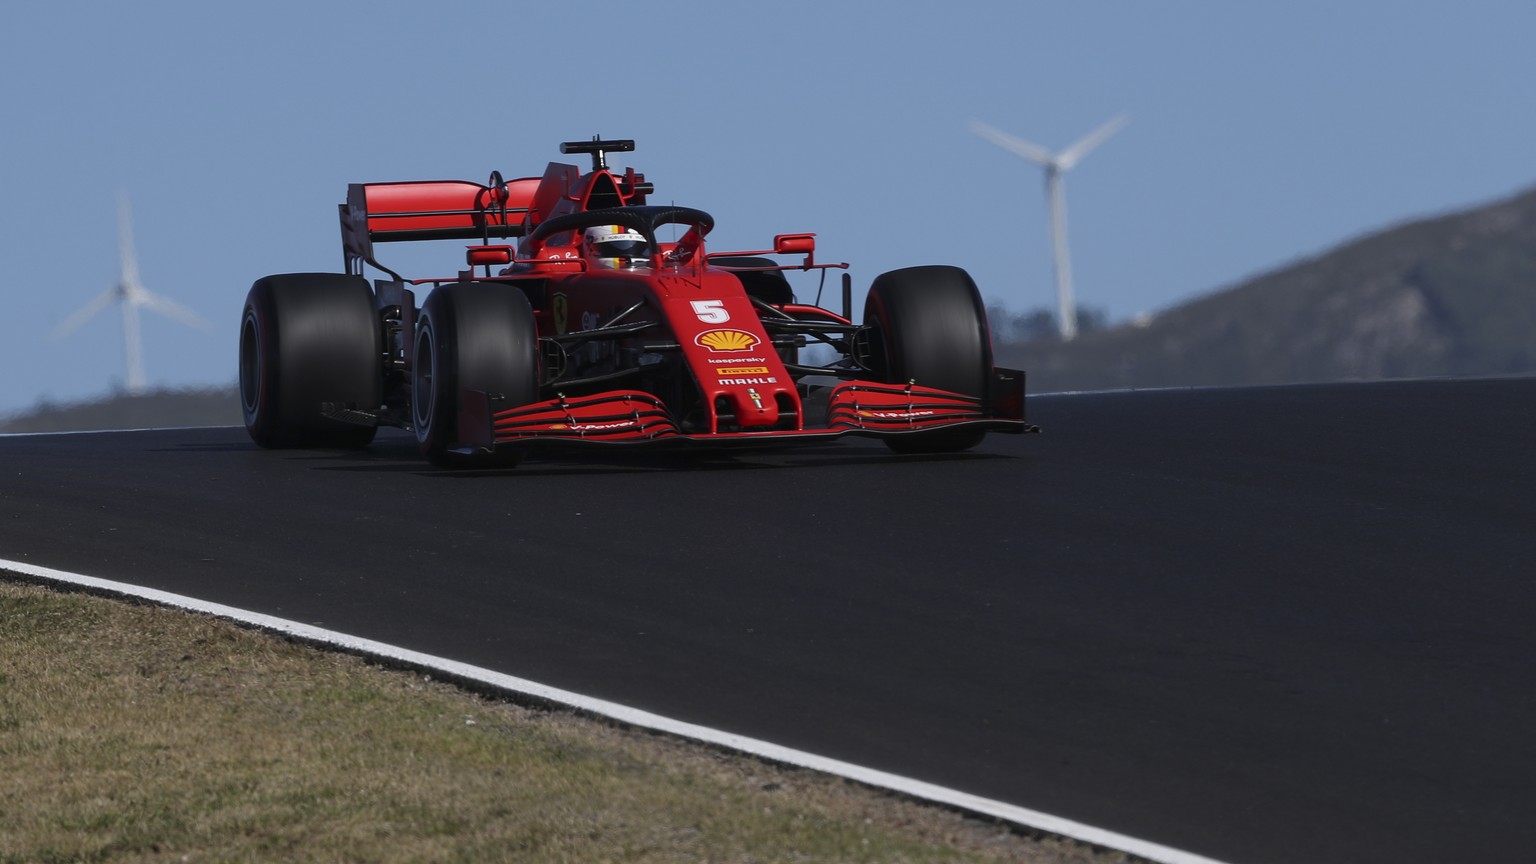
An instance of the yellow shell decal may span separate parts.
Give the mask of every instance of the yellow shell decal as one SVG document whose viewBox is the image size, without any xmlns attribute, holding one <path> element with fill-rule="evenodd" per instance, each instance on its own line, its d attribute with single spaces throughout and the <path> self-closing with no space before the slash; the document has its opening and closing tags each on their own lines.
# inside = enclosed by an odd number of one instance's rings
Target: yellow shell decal
<svg viewBox="0 0 1536 864">
<path fill-rule="evenodd" d="M 761 342 L 755 335 L 744 331 L 732 329 L 719 329 L 705 332 L 696 337 L 696 344 L 708 349 L 712 352 L 736 352 L 749 351 Z"/>
</svg>

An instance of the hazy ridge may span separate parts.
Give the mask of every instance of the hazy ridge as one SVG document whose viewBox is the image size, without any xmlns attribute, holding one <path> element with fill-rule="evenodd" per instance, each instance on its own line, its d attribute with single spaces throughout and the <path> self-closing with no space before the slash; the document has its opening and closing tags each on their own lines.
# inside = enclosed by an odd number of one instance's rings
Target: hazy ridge
<svg viewBox="0 0 1536 864">
<path fill-rule="evenodd" d="M 60 404 L 43 402 L 26 412 L 10 416 L 0 416 L 0 433 L 15 433 L 198 426 L 243 425 L 243 420 L 236 385 L 220 387 L 152 390 L 139 395 L 115 394 L 97 400 Z"/>
<path fill-rule="evenodd" d="M 1069 344 L 1053 338 L 998 346 L 998 363 L 1027 369 L 1031 391 L 1180 386 L 1251 385 L 1415 377 L 1510 375 L 1536 372 L 1536 193 L 1534 189 L 1499 202 L 1448 215 L 1412 221 L 1346 243 L 1331 250 L 1164 311 L 1141 326 L 1127 324 L 1085 333 Z"/>
</svg>

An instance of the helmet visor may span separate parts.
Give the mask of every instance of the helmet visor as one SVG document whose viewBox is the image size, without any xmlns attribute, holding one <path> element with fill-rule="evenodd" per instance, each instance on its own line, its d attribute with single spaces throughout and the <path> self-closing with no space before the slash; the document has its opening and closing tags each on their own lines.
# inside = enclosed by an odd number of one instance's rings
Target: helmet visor
<svg viewBox="0 0 1536 864">
<path fill-rule="evenodd" d="M 613 258 L 632 258 L 647 257 L 647 245 L 643 238 L 637 239 L 630 239 L 633 235 L 620 235 L 611 239 L 605 239 L 597 241 L 593 245 L 594 254 L 598 257 Z"/>
</svg>

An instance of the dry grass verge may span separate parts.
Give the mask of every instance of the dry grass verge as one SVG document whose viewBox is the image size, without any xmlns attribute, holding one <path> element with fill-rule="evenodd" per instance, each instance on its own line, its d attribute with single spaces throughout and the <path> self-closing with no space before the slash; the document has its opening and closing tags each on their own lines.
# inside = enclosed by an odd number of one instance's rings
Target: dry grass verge
<svg viewBox="0 0 1536 864">
<path fill-rule="evenodd" d="M 1128 860 L 1069 841 L 1027 838 L 1000 826 L 806 771 L 786 768 L 564 713 L 488 700 L 414 674 L 375 667 L 358 658 L 313 649 L 203 616 L 0 581 L 0 862 L 356 861 L 360 862 L 635 861 L 1082 862 Z"/>
</svg>

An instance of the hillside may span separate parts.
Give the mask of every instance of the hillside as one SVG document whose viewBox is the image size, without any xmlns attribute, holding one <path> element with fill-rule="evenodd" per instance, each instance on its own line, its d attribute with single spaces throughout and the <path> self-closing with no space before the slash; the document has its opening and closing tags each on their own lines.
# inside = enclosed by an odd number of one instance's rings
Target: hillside
<svg viewBox="0 0 1536 864">
<path fill-rule="evenodd" d="M 1086 333 L 1070 344 L 1053 339 L 998 346 L 998 363 L 1028 369 L 1031 392 L 1132 387 L 1242 385 L 1411 377 L 1494 375 L 1536 372 L 1536 189 L 1504 201 L 1463 212 L 1408 223 L 1352 241 L 1328 252 L 1166 311 L 1144 326 L 1127 325 Z"/>
<path fill-rule="evenodd" d="M 231 387 L 153 391 L 139 395 L 119 395 L 100 400 L 62 405 L 41 404 L 29 412 L 8 417 L 0 415 L 0 433 L 15 433 L 219 425 L 241 425 L 243 421 L 237 388 Z"/>
</svg>

